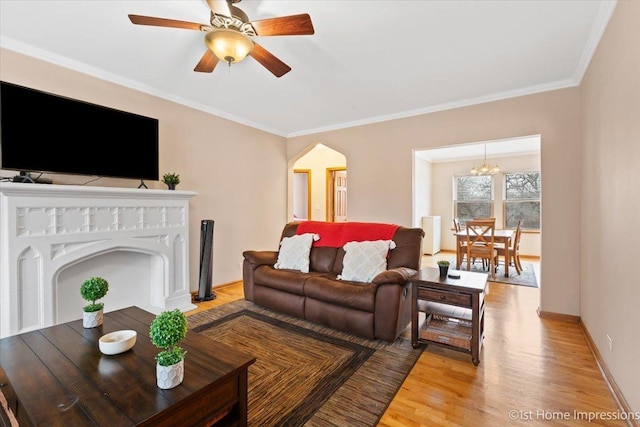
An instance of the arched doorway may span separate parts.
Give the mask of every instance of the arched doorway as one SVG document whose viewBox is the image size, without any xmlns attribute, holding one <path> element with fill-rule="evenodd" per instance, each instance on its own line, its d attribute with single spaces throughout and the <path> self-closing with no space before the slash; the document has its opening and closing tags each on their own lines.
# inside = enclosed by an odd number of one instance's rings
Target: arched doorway
<svg viewBox="0 0 640 427">
<path fill-rule="evenodd" d="M 292 176 L 289 193 L 291 206 L 290 211 L 291 220 L 346 221 L 347 216 L 346 176 L 347 170 L 346 157 L 341 153 L 322 144 L 318 143 L 302 154 L 290 164 Z M 304 206 L 308 206 L 308 216 L 304 219 L 298 211 L 304 210 Z"/>
</svg>

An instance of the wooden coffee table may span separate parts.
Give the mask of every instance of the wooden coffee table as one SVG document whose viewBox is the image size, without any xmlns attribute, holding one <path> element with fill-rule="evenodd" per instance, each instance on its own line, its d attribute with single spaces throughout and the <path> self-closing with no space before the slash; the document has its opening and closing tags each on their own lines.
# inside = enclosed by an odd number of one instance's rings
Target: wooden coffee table
<svg viewBox="0 0 640 427">
<path fill-rule="evenodd" d="M 460 274 L 460 278 L 454 279 L 447 277 L 440 277 L 438 268 L 427 267 L 409 279 L 412 284 L 412 342 L 414 349 L 421 344 L 434 344 L 471 354 L 473 364 L 477 366 L 480 362 L 479 354 L 483 343 L 484 333 L 484 298 L 487 287 L 487 274 L 462 271 L 455 271 L 456 274 Z M 424 313 L 424 321 L 420 323 L 420 313 Z"/>
<path fill-rule="evenodd" d="M 154 356 L 160 351 L 148 340 L 149 325 L 156 316 L 135 306 L 104 314 L 103 326 L 85 330 L 79 320 L 6 338 L 0 340 L 0 388 L 21 426 L 43 425 L 52 426 L 208 426 L 247 425 L 247 407 L 248 367 L 256 361 L 254 357 L 189 330 L 181 345 L 186 351 L 184 380 L 181 385 L 165 391 L 157 387 Z M 131 350 L 118 355 L 106 356 L 99 351 L 98 340 L 103 334 L 124 329 L 137 330 L 137 342 Z"/>
</svg>

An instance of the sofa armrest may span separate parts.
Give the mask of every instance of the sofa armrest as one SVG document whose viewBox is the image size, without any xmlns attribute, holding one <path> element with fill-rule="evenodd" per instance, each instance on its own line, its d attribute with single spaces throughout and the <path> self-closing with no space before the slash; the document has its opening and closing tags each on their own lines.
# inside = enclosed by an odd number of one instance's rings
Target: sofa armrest
<svg viewBox="0 0 640 427">
<path fill-rule="evenodd" d="M 263 265 L 270 266 L 272 267 L 277 261 L 278 256 L 278 252 L 274 251 L 256 251 L 251 250 L 243 252 L 244 261 L 243 264 L 243 287 L 245 299 L 248 301 L 253 301 L 253 295 L 255 283 L 254 282 L 254 274 L 256 269 Z"/>
<path fill-rule="evenodd" d="M 417 273 L 417 271 L 413 269 L 405 267 L 397 267 L 380 273 L 373 278 L 372 283 L 379 285 L 380 284 L 386 284 L 393 283 L 401 285 L 405 284 L 408 279 Z"/>
<path fill-rule="evenodd" d="M 243 251 L 243 257 L 255 268 L 261 265 L 273 265 L 277 262 L 278 252 L 274 251 Z"/>
</svg>

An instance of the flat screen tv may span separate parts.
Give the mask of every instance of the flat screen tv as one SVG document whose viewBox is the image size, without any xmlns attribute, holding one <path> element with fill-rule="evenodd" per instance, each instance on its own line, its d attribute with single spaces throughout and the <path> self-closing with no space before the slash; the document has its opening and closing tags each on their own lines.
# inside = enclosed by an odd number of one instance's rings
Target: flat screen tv
<svg viewBox="0 0 640 427">
<path fill-rule="evenodd" d="M 0 168 L 25 172 L 46 172 L 95 176 L 153 180 L 159 180 L 159 139 L 158 120 L 153 118 L 118 110 L 44 92 L 6 82 L 0 82 Z"/>
</svg>

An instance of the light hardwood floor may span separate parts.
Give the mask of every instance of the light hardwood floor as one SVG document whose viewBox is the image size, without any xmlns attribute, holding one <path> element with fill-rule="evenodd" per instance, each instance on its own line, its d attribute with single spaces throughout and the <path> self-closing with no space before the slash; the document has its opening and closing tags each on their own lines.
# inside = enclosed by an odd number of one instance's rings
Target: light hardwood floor
<svg viewBox="0 0 640 427">
<path fill-rule="evenodd" d="M 572 321 L 539 318 L 536 312 L 539 304 L 539 288 L 490 283 L 490 292 L 486 299 L 485 338 L 480 365 L 474 368 L 469 355 L 434 346 L 427 346 L 378 424 L 383 427 L 438 426 L 472 426 L 476 427 L 516 425 L 537 426 L 627 426 L 626 421 L 600 420 L 589 422 L 584 418 L 599 412 L 608 417 L 619 415 L 619 410 L 590 350 L 580 325 Z M 243 297 L 242 284 L 238 283 L 216 288 L 217 299 L 197 304 L 199 308 L 186 314 L 190 315 Z M 423 266 L 432 265 L 436 258 L 424 257 Z M 584 413 L 581 421 L 575 411 Z"/>
</svg>

